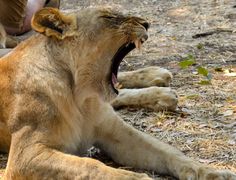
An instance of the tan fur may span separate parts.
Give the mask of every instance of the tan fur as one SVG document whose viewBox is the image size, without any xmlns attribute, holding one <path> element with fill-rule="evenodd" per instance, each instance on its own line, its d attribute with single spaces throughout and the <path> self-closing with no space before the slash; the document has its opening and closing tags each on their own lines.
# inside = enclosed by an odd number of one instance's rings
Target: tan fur
<svg viewBox="0 0 236 180">
<path fill-rule="evenodd" d="M 87 9 L 80 12 L 76 15 L 62 15 L 56 9 L 46 8 L 35 14 L 32 23 L 35 30 L 43 34 L 36 35 L 22 43 L 13 51 L 0 60 L 0 141 L 0 146 L 2 151 L 10 149 L 6 172 L 4 178 L 10 180 L 54 179 L 129 180 L 146 180 L 151 179 L 146 175 L 109 167 L 94 159 L 77 156 L 93 145 L 102 149 L 117 162 L 127 166 L 145 169 L 154 170 L 158 172 L 172 175 L 183 180 L 188 179 L 193 180 L 197 179 L 204 180 L 214 179 L 235 180 L 235 175 L 227 171 L 216 171 L 193 161 L 174 148 L 144 133 L 140 132 L 124 122 L 114 111 L 109 102 L 116 96 L 109 81 L 111 62 L 112 58 L 122 44 L 146 37 L 145 20 L 136 17 L 124 16 L 111 10 L 101 9 Z"/>
</svg>

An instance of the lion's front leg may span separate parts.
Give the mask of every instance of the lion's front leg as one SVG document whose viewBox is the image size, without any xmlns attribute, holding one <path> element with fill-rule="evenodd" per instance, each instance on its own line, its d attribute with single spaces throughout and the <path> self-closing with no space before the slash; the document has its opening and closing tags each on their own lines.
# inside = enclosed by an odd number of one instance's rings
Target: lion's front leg
<svg viewBox="0 0 236 180">
<path fill-rule="evenodd" d="M 231 173 L 227 171 L 218 171 L 200 164 L 187 157 L 182 153 L 173 147 L 158 140 L 157 139 L 135 129 L 126 123 L 113 112 L 111 110 L 108 117 L 107 115 L 107 120 L 103 121 L 98 128 L 97 141 L 97 146 L 99 147 L 109 154 L 116 162 L 133 167 L 143 169 L 154 170 L 162 174 L 168 174 L 176 177 L 182 180 L 235 180 L 236 176 Z"/>
<path fill-rule="evenodd" d="M 172 110 L 172 111 L 176 109 L 178 101 L 177 93 L 175 91 L 168 87 L 147 87 L 149 88 L 135 89 L 120 89 L 119 92 L 118 96 L 112 101 L 112 106 L 115 108 L 126 107 L 124 106 L 139 107 L 148 108 L 154 110 L 154 111 L 165 110 Z"/>
<path fill-rule="evenodd" d="M 139 69 L 135 71 L 124 72 L 118 73 L 118 81 L 124 89 L 119 89 L 119 94 L 112 103 L 112 107 L 118 108 L 128 106 L 148 108 L 155 111 L 164 110 L 175 110 L 177 106 L 178 100 L 176 92 L 170 88 L 165 86 L 169 86 L 172 79 L 172 74 L 168 70 L 158 67 L 147 67 L 145 68 Z M 157 87 L 162 86 L 164 87 Z"/>
<path fill-rule="evenodd" d="M 122 88 L 142 88 L 154 86 L 166 87 L 170 86 L 170 82 L 171 82 L 173 77 L 171 72 L 163 68 L 161 68 L 156 66 L 152 66 L 150 67 L 142 68 L 134 71 L 122 72 L 121 71 L 118 75 L 118 81 L 122 86 Z"/>
<path fill-rule="evenodd" d="M 148 176 L 144 174 L 136 173 L 124 170 L 112 168 L 96 160 L 90 158 L 86 158 L 78 157 L 73 155 L 65 154 L 57 149 L 60 149 L 60 145 L 53 148 L 54 144 L 53 144 L 47 139 L 42 138 L 40 141 L 39 137 L 42 135 L 39 129 L 38 131 L 31 132 L 30 127 L 26 127 L 13 134 L 12 141 L 7 168 L 5 175 L 5 179 L 10 180 L 26 180 L 59 179 L 68 179 L 91 180 L 131 180 L 129 179 L 138 180 L 149 180 Z"/>
</svg>

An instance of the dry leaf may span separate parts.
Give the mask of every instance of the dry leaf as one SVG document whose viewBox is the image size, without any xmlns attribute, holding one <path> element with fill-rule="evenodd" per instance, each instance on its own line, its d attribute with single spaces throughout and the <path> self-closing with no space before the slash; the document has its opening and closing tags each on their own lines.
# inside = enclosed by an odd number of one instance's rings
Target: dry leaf
<svg viewBox="0 0 236 180">
<path fill-rule="evenodd" d="M 227 110 L 223 113 L 223 117 L 224 115 L 225 117 L 233 115 L 234 111 L 232 110 Z"/>
</svg>

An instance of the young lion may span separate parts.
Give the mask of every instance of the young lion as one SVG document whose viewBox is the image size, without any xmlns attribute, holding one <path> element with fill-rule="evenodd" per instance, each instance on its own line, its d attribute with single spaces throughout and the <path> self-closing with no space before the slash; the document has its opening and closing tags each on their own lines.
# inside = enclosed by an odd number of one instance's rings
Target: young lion
<svg viewBox="0 0 236 180">
<path fill-rule="evenodd" d="M 10 148 L 8 163 L 4 179 L 82 179 L 123 180 L 127 179 L 146 180 L 151 179 L 147 175 L 109 167 L 98 161 L 90 158 L 76 156 L 93 145 L 102 149 L 117 162 L 126 165 L 144 169 L 154 170 L 160 173 L 169 174 L 183 180 L 193 180 L 197 179 L 204 180 L 214 179 L 235 180 L 236 176 L 232 173 L 227 171 L 218 171 L 193 161 L 174 148 L 144 133 L 140 132 L 124 122 L 114 111 L 109 103 L 116 95 L 117 91 L 114 86 L 116 81 L 119 64 L 126 54 L 136 47 L 140 47 L 147 38 L 147 31 L 149 24 L 143 19 L 136 17 L 126 16 L 108 9 L 86 9 L 75 15 L 65 15 L 52 8 L 44 8 L 35 14 L 32 20 L 32 26 L 39 34 L 22 43 L 12 52 L 0 60 L 0 111 L 0 149 L 6 151 Z"/>
</svg>

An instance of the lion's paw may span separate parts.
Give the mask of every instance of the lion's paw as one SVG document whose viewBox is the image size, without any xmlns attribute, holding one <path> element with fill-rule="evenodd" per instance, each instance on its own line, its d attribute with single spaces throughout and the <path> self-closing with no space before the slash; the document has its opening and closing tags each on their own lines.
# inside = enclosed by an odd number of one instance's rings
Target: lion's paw
<svg viewBox="0 0 236 180">
<path fill-rule="evenodd" d="M 153 87 L 153 94 L 152 99 L 153 97 L 153 104 L 149 107 L 156 111 L 163 110 L 173 110 L 173 112 L 176 108 L 178 103 L 178 96 L 176 91 L 171 89 L 172 88 L 166 87 Z"/>
<path fill-rule="evenodd" d="M 137 71 L 123 72 L 119 73 L 118 75 L 118 79 L 119 83 L 121 83 L 123 88 L 143 88 L 147 87 L 156 86 L 165 87 L 170 86 L 170 82 L 172 81 L 172 76 L 171 72 L 165 69 L 158 67 L 153 67 L 155 66 L 151 67 L 148 67 L 136 70 Z"/>
<path fill-rule="evenodd" d="M 177 106 L 178 100 L 177 92 L 168 87 L 147 87 L 149 88 L 137 89 L 123 89 L 119 90 L 119 94 L 114 100 L 112 103 L 113 107 L 117 108 L 125 106 L 129 106 L 140 107 L 151 109 L 155 111 L 164 110 L 175 110 Z"/>
</svg>

